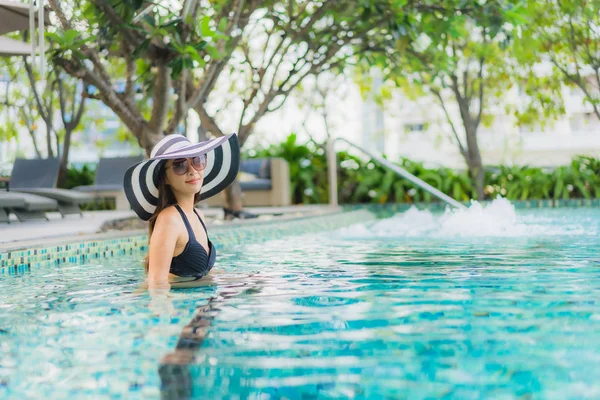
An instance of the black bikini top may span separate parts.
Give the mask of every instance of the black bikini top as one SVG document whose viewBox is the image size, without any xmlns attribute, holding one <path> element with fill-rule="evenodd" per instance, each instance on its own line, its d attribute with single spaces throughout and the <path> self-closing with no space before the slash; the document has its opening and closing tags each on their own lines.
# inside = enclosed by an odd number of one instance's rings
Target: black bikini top
<svg viewBox="0 0 600 400">
<path fill-rule="evenodd" d="M 212 268 L 216 259 L 216 250 L 211 242 L 208 238 L 207 228 L 194 208 L 194 211 L 201 223 L 207 235 L 209 250 L 208 254 L 203 246 L 197 241 L 190 224 L 185 214 L 179 205 L 175 205 L 182 218 L 188 233 L 188 241 L 182 253 L 177 256 L 172 258 L 170 269 L 170 273 L 182 277 L 194 277 L 199 278 L 205 276 Z"/>
</svg>

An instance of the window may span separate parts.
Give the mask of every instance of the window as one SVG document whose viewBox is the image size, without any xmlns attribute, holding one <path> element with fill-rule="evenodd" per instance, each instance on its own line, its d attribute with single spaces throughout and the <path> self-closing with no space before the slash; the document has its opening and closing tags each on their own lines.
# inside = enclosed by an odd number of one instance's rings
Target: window
<svg viewBox="0 0 600 400">
<path fill-rule="evenodd" d="M 404 124 L 404 129 L 405 133 L 409 133 L 424 132 L 426 131 L 428 127 L 428 123 L 410 123 L 408 124 Z"/>
</svg>

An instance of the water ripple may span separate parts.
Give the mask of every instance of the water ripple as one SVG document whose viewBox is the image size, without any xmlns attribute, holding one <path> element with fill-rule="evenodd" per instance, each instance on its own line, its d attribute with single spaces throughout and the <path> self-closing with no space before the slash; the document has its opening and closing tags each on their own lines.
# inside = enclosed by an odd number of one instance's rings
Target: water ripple
<svg viewBox="0 0 600 400">
<path fill-rule="evenodd" d="M 225 271 L 210 286 L 171 292 L 170 312 L 157 314 L 149 305 L 149 295 L 135 292 L 143 277 L 138 258 L 122 258 L 27 272 L 19 276 L 0 276 L 0 398 L 117 398 L 179 398 L 301 399 L 324 398 L 395 399 L 404 398 L 598 398 L 600 385 L 595 378 L 600 372 L 600 266 L 597 251 L 600 240 L 595 235 L 566 233 L 561 224 L 577 225 L 592 233 L 600 226 L 600 210 L 543 210 L 518 213 L 517 225 L 535 224 L 539 229 L 531 234 L 505 237 L 442 237 L 426 234 L 365 240 L 344 230 L 222 249 L 217 268 Z M 387 222 L 361 225 L 362 232 L 391 225 Z"/>
</svg>

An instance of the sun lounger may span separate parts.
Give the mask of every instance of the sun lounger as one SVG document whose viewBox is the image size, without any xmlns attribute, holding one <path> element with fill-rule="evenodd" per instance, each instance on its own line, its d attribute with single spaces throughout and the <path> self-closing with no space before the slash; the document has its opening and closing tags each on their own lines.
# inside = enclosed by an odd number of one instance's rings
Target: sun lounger
<svg viewBox="0 0 600 400">
<path fill-rule="evenodd" d="M 42 218 L 47 219 L 45 212 L 48 211 L 54 211 L 58 209 L 58 202 L 55 200 L 33 194 L 10 192 L 0 190 L 0 222 L 10 222 L 9 215 L 11 212 L 15 214 L 20 221 Z"/>
<path fill-rule="evenodd" d="M 136 156 L 134 157 L 101 158 L 98 164 L 96 171 L 95 181 L 93 185 L 78 186 L 72 189 L 74 190 L 91 194 L 96 198 L 116 198 L 116 210 L 129 210 L 130 206 L 126 198 L 123 186 L 123 180 L 126 170 L 132 165 L 142 161 L 145 157 L 141 156 Z"/>
<path fill-rule="evenodd" d="M 47 159 L 16 159 L 11 175 L 9 186 L 10 192 L 27 193 L 45 197 L 56 200 L 58 204 L 58 209 L 63 216 L 70 214 L 81 214 L 80 204 L 89 202 L 93 200 L 93 196 L 88 194 L 66 189 L 60 189 L 56 188 L 56 184 L 60 165 L 60 161 L 54 157 Z"/>
</svg>

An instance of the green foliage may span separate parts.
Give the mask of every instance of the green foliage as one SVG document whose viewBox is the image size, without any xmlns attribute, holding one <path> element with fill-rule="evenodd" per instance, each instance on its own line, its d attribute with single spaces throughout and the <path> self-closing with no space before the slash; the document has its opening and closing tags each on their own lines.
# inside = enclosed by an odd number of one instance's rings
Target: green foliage
<svg viewBox="0 0 600 400">
<path fill-rule="evenodd" d="M 565 0 L 529 0 L 526 4 L 529 13 L 532 17 L 530 23 L 526 24 L 517 39 L 520 60 L 533 64 L 537 63 L 543 56 L 553 67 L 549 80 L 562 83 L 578 88 L 583 96 L 583 100 L 593 108 L 596 115 L 600 119 L 600 89 L 595 78 L 599 76 L 600 70 L 600 53 L 598 49 L 600 34 L 598 27 L 600 23 L 600 1 Z"/>
<path fill-rule="evenodd" d="M 589 157 L 580 156 L 574 158 L 570 165 L 558 167 L 552 170 L 523 166 L 508 166 L 490 167 L 486 172 L 486 195 L 493 197 L 500 195 L 510 200 L 593 198 L 600 198 L 600 160 Z M 338 194 L 340 203 L 384 203 L 397 202 L 406 203 L 439 201 L 430 194 L 375 163 L 350 154 L 346 152 L 338 152 Z M 320 144 L 311 140 L 306 143 L 298 143 L 296 134 L 291 134 L 283 143 L 271 145 L 267 148 L 246 151 L 242 158 L 271 157 L 282 157 L 290 163 L 291 194 L 293 204 L 315 204 L 328 202 L 327 163 L 325 153 L 325 144 Z M 421 163 L 403 158 L 396 163 L 419 178 L 459 201 L 468 201 L 475 196 L 475 191 L 467 172 L 445 168 L 429 169 Z"/>
<path fill-rule="evenodd" d="M 13 122 L 9 121 L 0 126 L 0 141 L 8 141 L 12 139 L 13 138 L 17 138 L 18 140 L 18 132 L 17 128 Z"/>
<path fill-rule="evenodd" d="M 82 167 L 78 168 L 71 165 L 67 170 L 67 177 L 65 185 L 67 189 L 70 189 L 77 186 L 87 185 L 91 185 L 94 183 L 95 175 L 95 166 L 85 163 Z"/>
<path fill-rule="evenodd" d="M 95 165 L 87 163 L 78 168 L 71 165 L 67 170 L 67 177 L 65 185 L 65 188 L 70 189 L 77 186 L 88 185 L 93 185 L 95 178 Z M 86 211 L 103 210 L 115 210 L 116 206 L 114 199 L 98 199 L 81 205 L 82 210 Z"/>
<path fill-rule="evenodd" d="M 495 113 L 494 107 L 502 103 L 507 115 L 514 116 L 518 125 L 532 125 L 543 126 L 545 122 L 565 112 L 561 96 L 560 81 L 536 73 L 534 67 L 540 60 L 535 47 L 529 46 L 523 35 L 538 15 L 544 13 L 541 0 L 538 9 L 534 10 L 521 0 L 488 1 L 470 0 L 441 0 L 436 2 L 436 12 L 424 12 L 426 5 L 420 12 L 400 13 L 385 57 L 361 56 L 361 61 L 368 66 L 376 65 L 383 71 L 385 78 L 403 90 L 405 97 L 413 101 L 419 97 L 427 95 L 434 99 L 440 107 L 464 158 L 478 189 L 479 197 L 483 197 L 483 176 L 479 173 L 481 156 L 477 142 L 478 129 L 482 126 L 492 126 Z M 517 86 L 521 90 L 517 101 L 507 101 L 506 93 Z M 362 92 L 370 90 L 371 80 L 363 78 L 359 83 Z M 457 116 L 449 111 L 455 104 L 459 110 Z"/>
<path fill-rule="evenodd" d="M 324 147 L 311 140 L 304 144 L 298 144 L 296 134 L 290 134 L 286 140 L 280 144 L 271 146 L 263 149 L 247 151 L 242 158 L 280 157 L 287 160 L 290 168 L 292 201 L 295 203 L 322 203 L 327 202 L 327 168 Z"/>
</svg>

